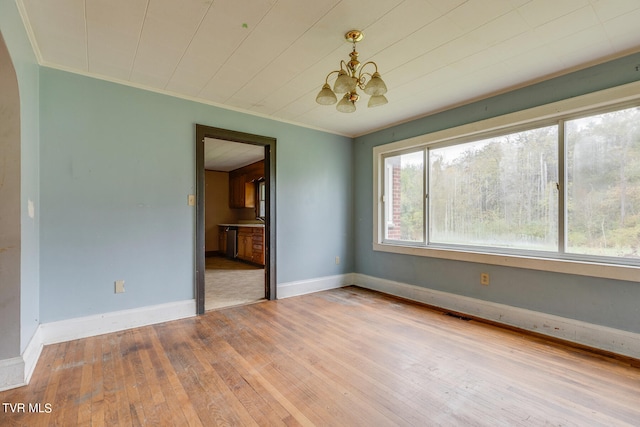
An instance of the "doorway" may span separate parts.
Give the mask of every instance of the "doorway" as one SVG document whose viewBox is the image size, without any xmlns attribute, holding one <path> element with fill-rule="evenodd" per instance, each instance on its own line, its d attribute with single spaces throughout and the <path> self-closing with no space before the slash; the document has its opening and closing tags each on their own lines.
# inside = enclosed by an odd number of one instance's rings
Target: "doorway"
<svg viewBox="0 0 640 427">
<path fill-rule="evenodd" d="M 257 186 L 262 192 L 261 211 L 264 215 L 264 298 L 269 299 L 276 299 L 275 240 L 275 166 L 276 140 L 273 138 L 196 124 L 196 242 L 195 289 L 197 314 L 203 314 L 205 310 L 205 273 L 207 265 L 206 253 L 205 206 L 205 141 L 208 139 L 228 141 L 261 147 L 264 151 L 264 181 Z"/>
</svg>

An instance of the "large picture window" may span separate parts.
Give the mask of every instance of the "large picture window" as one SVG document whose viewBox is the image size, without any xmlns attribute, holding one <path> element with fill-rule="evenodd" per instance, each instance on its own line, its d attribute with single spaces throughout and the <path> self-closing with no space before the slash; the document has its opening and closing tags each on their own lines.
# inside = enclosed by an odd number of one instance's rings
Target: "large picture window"
<svg viewBox="0 0 640 427">
<path fill-rule="evenodd" d="M 381 152 L 379 159 L 380 196 L 379 222 L 383 236 L 379 244 L 464 251 L 479 251 L 549 258 L 631 265 L 640 265 L 640 107 L 627 105 L 602 111 L 576 113 L 514 126 L 441 139 L 432 143 L 402 146 L 401 150 Z"/>
<path fill-rule="evenodd" d="M 636 259 L 640 258 L 640 108 L 636 107 L 567 121 L 565 127 L 567 147 L 567 252 L 579 254 Z"/>
<path fill-rule="evenodd" d="M 430 241 L 436 243 L 472 245 L 509 248 L 545 250 L 557 250 L 558 244 L 557 186 L 558 178 L 558 133 L 555 125 L 513 133 L 472 142 L 428 150 L 430 162 L 429 196 L 430 200 Z"/>
</svg>

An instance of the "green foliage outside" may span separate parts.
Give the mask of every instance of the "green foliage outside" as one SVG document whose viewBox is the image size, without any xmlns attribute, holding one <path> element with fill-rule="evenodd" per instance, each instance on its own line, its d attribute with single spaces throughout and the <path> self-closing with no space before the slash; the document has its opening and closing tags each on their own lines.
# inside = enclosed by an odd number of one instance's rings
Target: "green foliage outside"
<svg viewBox="0 0 640 427">
<path fill-rule="evenodd" d="M 558 190 L 558 143 L 557 126 L 551 126 L 454 146 L 430 149 L 429 218 L 429 238 L 433 242 L 558 251 L 558 202 L 563 193 Z M 616 112 L 568 121 L 566 125 L 566 192 L 567 252 L 582 254 L 637 258 L 640 245 L 640 107 Z M 422 164 L 408 163 L 401 167 L 401 220 L 402 240 L 421 241 L 423 234 L 423 214 L 424 194 Z"/>
<path fill-rule="evenodd" d="M 568 251 L 586 254 L 639 258 L 640 232 L 640 107 L 624 110 L 571 121 L 566 125 L 568 174 L 568 222 L 569 226 Z"/>
<path fill-rule="evenodd" d="M 557 132 L 555 126 L 498 137 L 457 146 L 431 150 L 431 240 L 437 242 L 549 250 L 557 249 L 557 160 Z"/>
</svg>

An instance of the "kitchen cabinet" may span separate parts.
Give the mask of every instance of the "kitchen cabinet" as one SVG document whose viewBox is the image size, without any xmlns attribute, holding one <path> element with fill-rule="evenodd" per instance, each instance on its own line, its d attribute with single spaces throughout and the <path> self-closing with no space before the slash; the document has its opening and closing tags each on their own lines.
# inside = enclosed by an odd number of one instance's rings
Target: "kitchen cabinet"
<svg viewBox="0 0 640 427">
<path fill-rule="evenodd" d="M 256 182 L 264 177 L 264 161 L 260 161 L 236 170 L 229 172 L 229 208 L 255 208 L 256 194 Z"/>
<path fill-rule="evenodd" d="M 264 227 L 238 227 L 238 258 L 242 260 L 261 265 L 265 265 L 264 246 Z"/>
<path fill-rule="evenodd" d="M 259 264 L 263 266 L 265 265 L 265 255 L 264 232 L 264 228 L 254 228 L 252 244 L 253 244 L 252 250 L 253 258 L 253 262 Z"/>
<path fill-rule="evenodd" d="M 247 181 L 248 177 L 246 174 L 239 174 L 231 175 L 230 173 L 229 208 L 255 208 L 255 185 L 252 181 Z"/>
<path fill-rule="evenodd" d="M 252 235 L 246 233 L 246 230 L 241 230 L 238 234 L 238 258 L 248 261 L 253 261 L 252 242 Z"/>
</svg>

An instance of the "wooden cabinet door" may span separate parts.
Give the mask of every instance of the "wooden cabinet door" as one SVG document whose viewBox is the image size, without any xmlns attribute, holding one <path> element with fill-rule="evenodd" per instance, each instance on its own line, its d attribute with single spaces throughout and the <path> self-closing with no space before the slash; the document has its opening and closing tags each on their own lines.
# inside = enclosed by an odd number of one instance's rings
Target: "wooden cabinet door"
<svg viewBox="0 0 640 427">
<path fill-rule="evenodd" d="M 245 203 L 245 176 L 242 174 L 230 174 L 229 181 L 229 208 L 243 208 Z"/>
<path fill-rule="evenodd" d="M 256 182 L 264 177 L 264 161 L 262 161 L 234 170 L 229 173 L 229 208 L 255 208 Z"/>
<path fill-rule="evenodd" d="M 245 235 L 239 234 L 237 240 L 237 244 L 238 258 L 243 259 L 245 259 L 246 245 Z"/>
<path fill-rule="evenodd" d="M 264 229 L 260 227 L 240 227 L 238 234 L 238 258 L 247 261 L 257 264 L 264 265 L 265 263 L 264 246 Z"/>
<path fill-rule="evenodd" d="M 252 261 L 252 238 L 251 234 L 248 234 L 244 232 L 238 233 L 238 258 L 248 261 Z"/>
<path fill-rule="evenodd" d="M 261 265 L 265 265 L 264 240 L 264 228 L 253 228 L 252 239 L 252 254 L 253 262 Z"/>
<path fill-rule="evenodd" d="M 244 208 L 255 208 L 255 191 L 256 185 L 255 181 L 245 182 L 244 189 Z"/>
<path fill-rule="evenodd" d="M 252 239 L 251 236 L 245 236 L 245 250 L 244 254 L 245 258 L 246 259 L 250 261 L 252 260 L 252 247 L 251 243 Z"/>
</svg>

